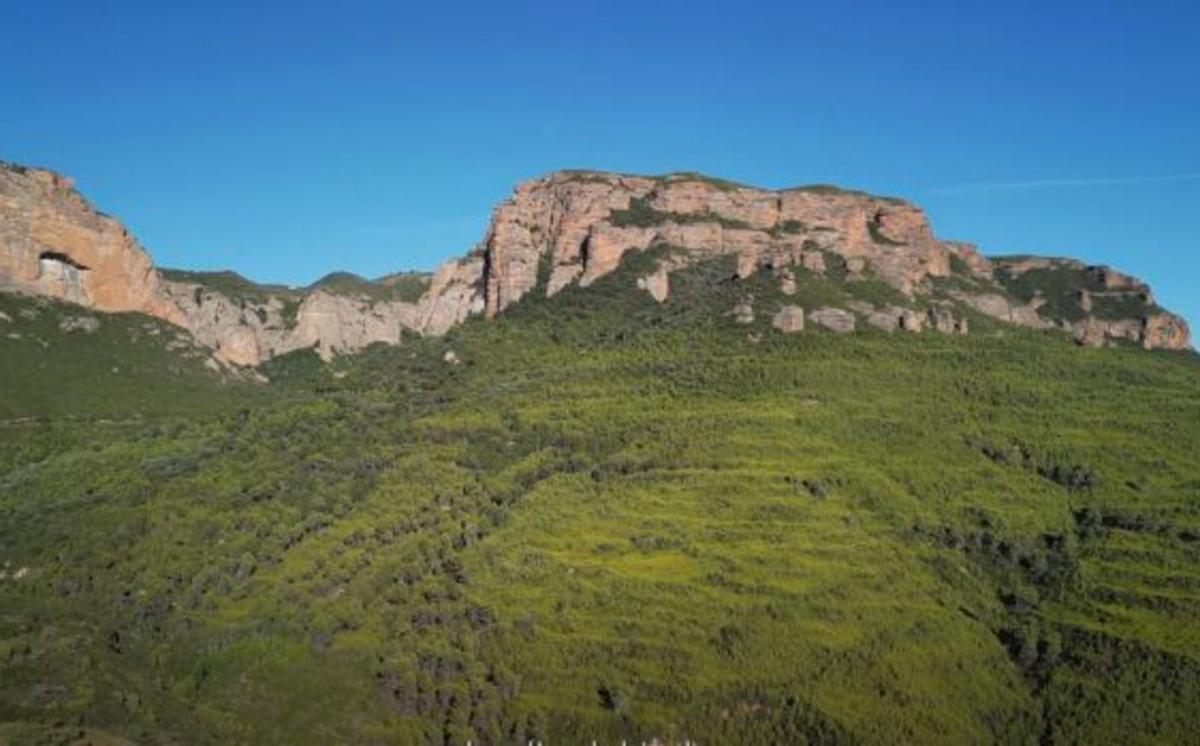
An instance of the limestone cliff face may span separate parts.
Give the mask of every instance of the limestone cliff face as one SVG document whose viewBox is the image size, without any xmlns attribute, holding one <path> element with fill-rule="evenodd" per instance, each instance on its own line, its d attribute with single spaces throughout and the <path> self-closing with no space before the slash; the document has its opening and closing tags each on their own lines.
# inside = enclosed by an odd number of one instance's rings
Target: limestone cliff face
<svg viewBox="0 0 1200 746">
<path fill-rule="evenodd" d="M 1066 331 L 1083 344 L 1101 345 L 1124 339 L 1149 348 L 1187 349 L 1192 341 L 1184 320 L 1158 308 L 1147 285 L 1123 273 L 1070 260 L 1029 257 L 989 261 L 973 245 L 936 239 L 924 211 L 907 202 L 822 186 L 767 191 L 691 174 L 647 177 L 598 172 L 560 172 L 520 184 L 510 198 L 497 207 L 483 241 L 466 257 L 444 263 L 417 292 L 402 296 L 379 292 L 381 283 L 335 292 L 318 285 L 304 291 L 248 284 L 254 291 L 244 295 L 190 272 L 161 276 L 135 239 L 117 221 L 95 210 L 63 175 L 0 163 L 0 288 L 45 295 L 101 310 L 146 313 L 186 328 L 221 361 L 252 366 L 289 351 L 312 347 L 326 360 L 376 343 L 399 344 L 405 333 L 441 335 L 474 315 L 495 316 L 533 291 L 553 295 L 574 284 L 585 287 L 618 268 L 626 254 L 667 245 L 671 252 L 636 282 L 659 303 L 670 300 L 672 274 L 698 263 L 725 256 L 734 257 L 737 277 L 768 271 L 786 297 L 796 295 L 800 276 L 835 273 L 847 283 L 873 278 L 886 282 L 908 301 L 902 306 L 847 302 L 844 308 L 810 307 L 807 316 L 815 325 L 842 333 L 858 328 L 965 333 L 970 312 L 1015 325 Z M 770 310 L 778 328 L 791 332 L 804 330 L 805 309 L 798 303 Z M 731 315 L 754 319 L 749 307 Z"/>
<path fill-rule="evenodd" d="M 0 287 L 6 286 L 110 312 L 141 312 L 179 324 L 183 317 L 165 298 L 159 285 L 159 278 L 148 255 L 118 221 L 97 211 L 74 189 L 72 180 L 50 171 L 0 165 Z"/>
<path fill-rule="evenodd" d="M 351 294 L 337 294 L 318 289 L 290 296 L 268 294 L 261 300 L 236 299 L 197 282 L 165 281 L 161 284 L 174 307 L 183 315 L 182 324 L 202 343 L 214 349 L 220 359 L 240 365 L 254 365 L 281 354 L 304 348 L 313 348 L 326 361 L 338 354 L 355 352 L 375 343 L 400 344 L 404 331 L 439 336 L 483 309 L 482 280 L 483 259 L 476 258 L 444 263 L 433 276 L 428 290 L 415 302 L 383 301 Z"/>
<path fill-rule="evenodd" d="M 667 243 L 686 252 L 680 266 L 730 253 L 739 257 L 739 274 L 747 274 L 760 267 L 814 266 L 830 251 L 867 268 L 907 294 L 914 292 L 925 278 L 949 276 L 952 256 L 960 256 L 974 272 L 989 273 L 988 263 L 970 245 L 937 241 L 922 210 L 910 203 L 825 187 L 767 191 L 685 174 L 652 178 L 593 172 L 562 172 L 518 185 L 513 197 L 497 208 L 481 250 L 487 259 L 486 312 L 492 317 L 536 287 L 540 265 L 550 265 L 546 292 L 552 295 L 573 282 L 585 285 L 616 268 L 624 254 Z M 656 297 L 665 298 L 660 280 L 646 280 Z"/>
<path fill-rule="evenodd" d="M 986 314 L 1019 325 L 1043 328 L 1059 328 L 1073 335 L 1077 342 L 1086 346 L 1103 346 L 1114 341 L 1134 342 L 1147 349 L 1190 349 L 1191 343 L 1190 330 L 1185 320 L 1159 307 L 1149 286 L 1140 280 L 1104 265 L 1089 265 L 1074 259 L 1043 257 L 997 258 L 992 266 L 1002 288 L 1010 292 L 1010 298 L 999 295 L 958 296 L 964 301 Z M 1048 305 L 1058 305 L 1057 317 L 1044 311 Z M 1025 295 L 1025 303 L 1014 300 L 1012 294 Z M 1039 275 L 1043 282 L 1027 281 L 1033 275 Z M 1041 286 L 1053 289 L 1054 293 L 1043 292 Z M 1007 303 L 1007 318 L 1002 306 Z"/>
<path fill-rule="evenodd" d="M 924 211 L 908 202 L 823 186 L 768 191 L 685 173 L 653 178 L 598 172 L 559 172 L 519 185 L 511 198 L 498 207 L 479 253 L 485 257 L 486 314 L 493 317 L 535 290 L 551 295 L 574 283 L 585 286 L 617 268 L 625 254 L 664 244 L 674 248 L 671 257 L 637 282 L 659 303 L 670 298 L 670 273 L 721 255 L 736 255 L 737 276 L 746 277 L 765 267 L 777 276 L 784 295 L 794 294 L 796 272 L 825 273 L 832 258 L 842 264 L 850 281 L 874 275 L 909 297 L 943 298 L 1004 323 L 1042 329 L 1061 328 L 1083 344 L 1096 346 L 1126 340 L 1147 348 L 1188 349 L 1192 342 L 1185 320 L 1156 306 L 1148 285 L 1107 266 L 1090 266 L 1074 260 L 1030 257 L 1002 262 L 1007 277 L 1044 272 L 1071 274 L 1069 281 L 1082 288 L 1070 301 L 1079 307 L 1047 309 L 1048 298 L 1036 293 L 1028 297 L 996 280 L 996 267 L 971 244 L 936 239 Z M 923 314 L 909 309 L 861 309 L 861 317 L 874 327 L 893 329 L 963 331 L 966 319 L 951 319 L 952 311 L 936 303 Z M 938 287 L 934 281 L 958 276 L 957 286 Z"/>
<path fill-rule="evenodd" d="M 484 259 L 477 257 L 447 262 L 433 275 L 428 292 L 414 302 L 382 301 L 315 290 L 296 297 L 269 294 L 253 302 L 208 288 L 201 283 L 162 279 L 147 253 L 118 221 L 96 210 L 76 189 L 71 180 L 54 172 L 0 163 L 0 288 L 43 295 L 108 312 L 141 312 L 186 328 L 220 360 L 238 365 L 255 365 L 285 352 L 312 346 L 325 359 L 377 343 L 398 344 L 404 331 L 439 336 L 483 308 L 482 282 Z"/>
</svg>

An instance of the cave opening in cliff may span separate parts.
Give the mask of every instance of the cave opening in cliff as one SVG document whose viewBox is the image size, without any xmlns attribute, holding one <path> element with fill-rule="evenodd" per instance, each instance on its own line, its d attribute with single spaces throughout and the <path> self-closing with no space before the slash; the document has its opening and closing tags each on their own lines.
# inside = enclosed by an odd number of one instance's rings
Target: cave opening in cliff
<svg viewBox="0 0 1200 746">
<path fill-rule="evenodd" d="M 48 262 L 53 262 L 70 267 L 76 270 L 86 271 L 90 268 L 78 262 L 68 255 L 60 252 L 46 251 L 39 254 L 39 261 L 43 263 Z"/>
<path fill-rule="evenodd" d="M 580 245 L 579 249 L 580 261 L 583 267 L 586 269 L 589 263 L 591 250 L 590 241 L 591 237 L 590 234 L 584 238 Z"/>
</svg>

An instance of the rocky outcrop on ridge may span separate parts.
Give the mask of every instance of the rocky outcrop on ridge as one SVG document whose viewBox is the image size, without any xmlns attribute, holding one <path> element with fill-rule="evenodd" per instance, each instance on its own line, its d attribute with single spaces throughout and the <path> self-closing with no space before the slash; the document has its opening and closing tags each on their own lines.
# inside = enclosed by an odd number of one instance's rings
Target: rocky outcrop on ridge
<svg viewBox="0 0 1200 746">
<path fill-rule="evenodd" d="M 1011 323 L 1039 328 L 1058 328 L 1069 333 L 1082 345 L 1101 346 L 1117 340 L 1136 343 L 1148 349 L 1188 349 L 1191 345 L 1190 329 L 1183 319 L 1158 307 L 1149 285 L 1140 280 L 1104 265 L 1089 265 L 1074 259 L 1035 257 L 1001 258 L 993 260 L 998 284 L 1009 294 L 1007 320 Z M 999 301 L 989 296 L 987 314 L 1005 320 Z M 962 298 L 980 311 L 979 297 L 968 297 Z"/>
<path fill-rule="evenodd" d="M 415 301 L 381 300 L 364 295 L 335 293 L 319 288 L 304 292 L 270 292 L 250 298 L 233 296 L 204 284 L 203 278 L 162 281 L 163 290 L 184 317 L 183 325 L 202 343 L 214 349 L 221 359 L 240 365 L 254 365 L 283 353 L 311 347 L 326 361 L 339 354 L 357 351 L 376 343 L 399 344 L 405 332 L 440 336 L 472 314 L 482 313 L 484 302 L 477 288 L 483 262 L 479 257 L 445 263 L 433 274 L 426 291 Z"/>
<path fill-rule="evenodd" d="M 75 189 L 71 179 L 52 172 L 0 163 L 0 286 L 71 302 L 106 312 L 141 312 L 181 325 L 184 316 L 165 299 L 156 270 L 146 252 L 116 219 L 95 210 Z"/>
<path fill-rule="evenodd" d="M 249 366 L 293 350 L 312 347 L 325 359 L 377 343 L 398 344 L 406 333 L 440 335 L 474 315 L 492 318 L 534 291 L 552 296 L 573 285 L 585 287 L 618 269 L 630 254 L 658 257 L 635 283 L 658 303 L 670 302 L 673 274 L 718 259 L 731 261 L 735 278 L 768 275 L 788 301 L 765 310 L 776 328 L 794 334 L 809 325 L 844 334 L 855 330 L 966 333 L 970 314 L 1020 326 L 1062 330 L 1087 346 L 1127 341 L 1149 348 L 1185 349 L 1192 344 L 1186 322 L 1158 307 L 1145 283 L 1112 269 L 1045 257 L 985 258 L 970 244 L 937 239 L 923 210 L 908 202 L 825 186 L 764 190 L 693 174 L 647 177 L 600 172 L 562 171 L 518 185 L 512 197 L 497 207 L 483 241 L 464 258 L 449 261 L 407 294 L 387 290 L 414 278 L 398 274 L 374 283 L 349 276 L 303 289 L 214 282 L 212 274 L 156 271 L 148 255 L 116 220 L 97 211 L 77 192 L 69 179 L 48 171 L 0 164 L 0 288 L 49 296 L 103 311 L 136 311 L 185 327 L 221 361 Z M 804 303 L 802 285 L 813 278 L 834 278 L 847 286 L 874 281 L 892 289 L 895 302 L 846 301 L 844 309 Z M 754 305 L 742 301 L 726 313 L 740 324 L 754 323 Z"/>
<path fill-rule="evenodd" d="M 289 291 L 285 288 L 265 288 L 248 298 L 237 292 L 208 286 L 202 273 L 172 273 L 165 277 L 155 268 L 148 254 L 118 221 L 96 210 L 76 189 L 70 179 L 50 171 L 0 163 L 0 288 L 56 298 L 105 312 L 140 312 L 186 328 L 220 360 L 238 365 L 255 365 L 274 356 L 302 348 L 314 348 L 325 359 L 375 343 L 398 344 L 404 332 L 441 335 L 484 307 L 479 287 L 485 260 L 477 257 L 447 262 L 430 278 L 426 292 L 410 301 L 384 300 L 323 290 Z"/>
<path fill-rule="evenodd" d="M 792 266 L 823 272 L 828 252 L 846 259 L 852 272 L 868 269 L 907 294 L 916 291 L 926 278 L 951 275 L 951 259 L 957 257 L 975 272 L 988 273 L 989 265 L 971 245 L 936 240 L 924 212 L 910 203 L 822 186 L 769 191 L 688 174 L 655 178 L 591 172 L 561 172 L 519 185 L 513 197 L 497 208 L 481 251 L 487 257 L 486 312 L 490 317 L 516 302 L 539 283 L 539 267 L 550 265 L 545 291 L 551 296 L 572 283 L 586 285 L 616 268 L 625 254 L 664 243 L 684 250 L 677 267 L 729 253 L 738 257 L 738 275 L 745 276 L 765 265 L 779 270 L 781 279 Z M 643 285 L 659 300 L 665 300 L 664 274 L 648 276 Z"/>
<path fill-rule="evenodd" d="M 1083 344 L 1100 345 L 1123 339 L 1150 348 L 1184 349 L 1190 346 L 1190 333 L 1184 320 L 1157 307 L 1145 283 L 1105 266 L 1091 266 L 1075 261 L 1030 256 L 993 264 L 971 244 L 936 239 L 924 211 L 909 202 L 823 186 L 766 191 L 694 174 L 646 177 L 597 172 L 559 172 L 518 185 L 513 196 L 497 208 L 479 254 L 486 258 L 486 314 L 493 317 L 535 289 L 552 296 L 573 283 L 585 286 L 616 269 L 625 255 L 659 246 L 672 246 L 671 255 L 637 281 L 659 303 L 669 299 L 671 273 L 720 256 L 736 256 L 736 276 L 744 278 L 763 269 L 774 274 L 784 295 L 794 295 L 798 274 L 825 275 L 837 263 L 847 282 L 876 277 L 909 298 L 942 298 L 926 308 L 853 309 L 873 328 L 919 332 L 927 328 L 946 333 L 965 333 L 969 322 L 951 307 L 956 304 L 1004 323 L 1040 329 L 1061 328 Z M 809 318 L 842 334 L 852 329 L 854 318 L 810 308 Z M 1044 293 L 1025 291 L 1039 283 L 1007 283 L 1007 279 L 1048 275 Z M 1072 308 L 1047 308 L 1048 297 L 1065 294 Z M 794 311 L 779 319 L 782 326 L 796 327 Z M 733 309 L 733 317 L 742 320 L 751 317 L 746 309 Z M 1100 300 L 1108 307 L 1102 312 L 1093 310 Z"/>
</svg>

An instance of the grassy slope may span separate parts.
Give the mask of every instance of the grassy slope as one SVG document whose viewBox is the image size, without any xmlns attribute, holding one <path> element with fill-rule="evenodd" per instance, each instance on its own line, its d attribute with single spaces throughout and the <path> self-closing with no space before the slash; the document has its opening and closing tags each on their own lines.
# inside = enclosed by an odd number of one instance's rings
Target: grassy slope
<svg viewBox="0 0 1200 746">
<path fill-rule="evenodd" d="M 196 413 L 233 406 L 246 397 L 254 398 L 253 386 L 224 386 L 222 376 L 204 366 L 210 352 L 196 346 L 186 334 L 167 323 L 137 314 L 95 314 L 77 306 L 0 292 L 0 413 L 5 420 L 39 416 L 71 416 L 124 418 L 171 413 Z M 70 327 L 79 321 L 98 324 L 92 329 Z"/>
<path fill-rule="evenodd" d="M 430 281 L 430 276 L 418 273 L 397 273 L 372 281 L 348 272 L 337 272 L 325 276 L 309 287 L 309 290 L 321 289 L 334 294 L 348 295 L 364 297 L 374 301 L 398 301 L 412 303 L 417 302 L 427 289 Z"/>
<path fill-rule="evenodd" d="M 526 301 L 495 323 L 470 323 L 447 338 L 373 350 L 327 371 L 298 356 L 276 362 L 281 389 L 249 410 L 161 420 L 117 434 L 50 424 L 32 436 L 54 447 L 0 449 L 0 553 L 10 579 L 0 582 L 0 718 L 29 731 L 67 721 L 140 740 L 235 742 L 394 742 L 692 738 L 707 742 L 1185 742 L 1195 733 L 1200 695 L 1200 368 L 1193 356 L 1074 348 L 1062 338 L 1006 329 L 1005 336 L 776 335 L 764 329 L 778 299 L 764 286 L 723 283 L 731 268 L 713 265 L 672 276 L 672 300 L 660 308 L 633 289 L 630 270 L 554 298 Z M 725 312 L 749 290 L 759 315 L 751 328 L 736 326 Z M 816 279 L 800 283 L 824 305 L 837 294 Z M 464 364 L 444 365 L 444 350 L 454 349 Z"/>
<path fill-rule="evenodd" d="M 282 298 L 294 297 L 300 295 L 302 291 L 283 285 L 257 283 L 229 270 L 207 272 L 175 269 L 161 269 L 160 274 L 166 279 L 174 282 L 193 283 L 225 295 L 232 299 L 260 303 L 265 302 L 272 296 L 278 296 Z"/>
</svg>

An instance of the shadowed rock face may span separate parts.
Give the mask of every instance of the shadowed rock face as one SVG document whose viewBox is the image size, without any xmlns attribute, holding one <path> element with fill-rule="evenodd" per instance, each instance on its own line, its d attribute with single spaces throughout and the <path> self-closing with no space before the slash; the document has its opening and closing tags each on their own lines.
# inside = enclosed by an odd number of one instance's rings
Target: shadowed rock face
<svg viewBox="0 0 1200 746">
<path fill-rule="evenodd" d="M 966 332 L 962 308 L 1015 325 L 1066 330 L 1082 344 L 1101 345 L 1124 339 L 1149 348 L 1186 349 L 1191 336 L 1184 320 L 1157 307 L 1145 283 L 1107 267 L 1090 267 L 1073 260 L 1026 257 L 993 263 L 968 244 L 936 239 L 924 211 L 908 202 L 823 186 L 768 191 L 689 174 L 647 177 L 598 172 L 560 172 L 519 184 L 512 197 L 497 207 L 483 241 L 467 257 L 446 262 L 429 279 L 423 293 L 402 299 L 352 292 L 263 288 L 250 299 L 188 278 L 163 279 L 139 244 L 117 221 L 96 211 L 63 175 L 0 163 L 0 288 L 46 295 L 104 311 L 137 311 L 183 326 L 224 361 L 249 366 L 295 349 L 314 348 L 325 359 L 376 343 L 399 344 L 405 332 L 439 336 L 474 314 L 494 317 L 532 291 L 553 295 L 574 283 L 584 287 L 616 269 L 627 254 L 667 244 L 673 250 L 637 283 L 659 303 L 669 301 L 671 272 L 722 256 L 735 256 L 738 278 L 769 270 L 785 296 L 795 295 L 799 274 L 824 275 L 836 266 L 848 283 L 875 277 L 911 301 L 906 308 L 808 309 L 816 325 L 849 332 L 858 314 L 868 327 L 885 330 Z M 1049 313 L 1046 297 L 1020 278 L 1070 273 L 1072 306 L 1069 318 Z M 797 304 L 776 319 L 790 333 L 802 329 L 805 310 Z M 936 284 L 948 278 L 959 283 L 949 290 Z M 1066 293 L 1056 285 L 1048 293 Z"/>
</svg>

